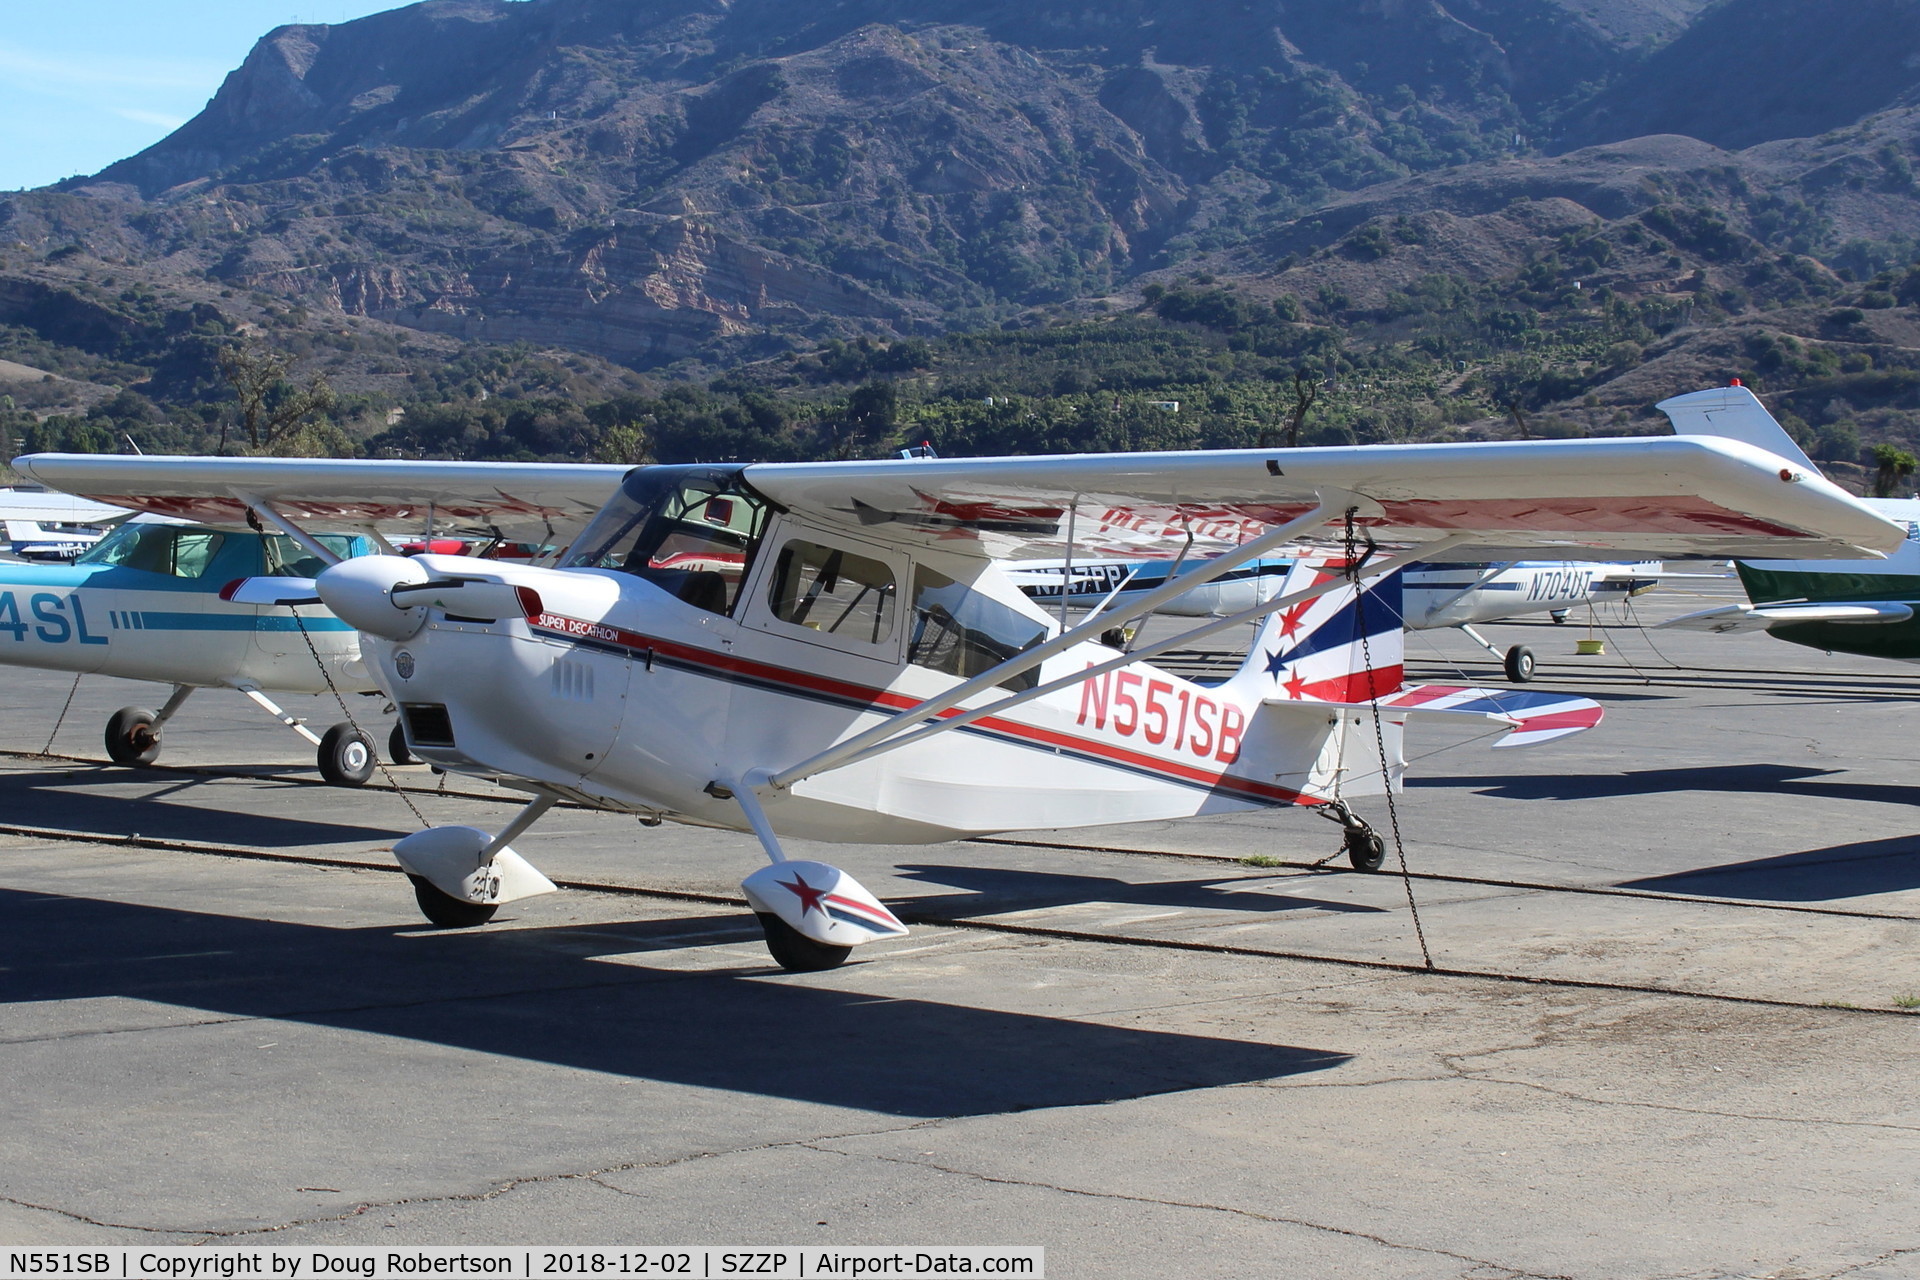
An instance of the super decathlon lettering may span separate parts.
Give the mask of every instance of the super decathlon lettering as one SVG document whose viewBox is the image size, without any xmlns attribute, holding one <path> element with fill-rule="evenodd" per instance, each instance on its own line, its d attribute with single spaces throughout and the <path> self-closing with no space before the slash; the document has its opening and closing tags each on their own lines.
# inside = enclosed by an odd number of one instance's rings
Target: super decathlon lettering
<svg viewBox="0 0 1920 1280">
<path fill-rule="evenodd" d="M 569 636 L 599 640 L 610 643 L 634 646 L 644 646 L 645 638 L 612 626 L 544 612 L 532 620 L 532 625 L 561 632 Z"/>
<path fill-rule="evenodd" d="M 1178 689 L 1169 681 L 1153 679 L 1124 669 L 1083 680 L 1077 724 L 1104 730 L 1110 718 L 1114 732 L 1126 737 L 1140 733 L 1148 743 L 1230 764 L 1238 758 L 1246 725 L 1245 714 L 1235 705 L 1196 695 L 1189 689 Z"/>
</svg>

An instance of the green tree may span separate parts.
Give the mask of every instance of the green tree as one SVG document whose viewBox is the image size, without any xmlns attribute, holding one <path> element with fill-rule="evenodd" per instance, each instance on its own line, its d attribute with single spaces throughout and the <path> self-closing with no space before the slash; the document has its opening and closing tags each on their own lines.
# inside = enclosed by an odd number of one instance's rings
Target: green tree
<svg viewBox="0 0 1920 1280">
<path fill-rule="evenodd" d="M 1891 497 L 1902 482 L 1910 478 L 1920 466 L 1920 460 L 1910 453 L 1893 445 L 1883 443 L 1872 446 L 1870 455 L 1876 466 L 1874 481 L 1874 496 L 1881 498 Z"/>
<path fill-rule="evenodd" d="M 289 357 L 266 349 L 250 341 L 244 340 L 221 348 L 217 358 L 220 370 L 228 384 L 250 449 L 257 451 L 272 449 L 318 423 L 336 405 L 336 396 L 319 372 L 314 373 L 305 387 L 295 387 L 287 377 Z M 230 422 L 223 421 L 218 448 L 224 453 L 228 440 Z"/>
</svg>

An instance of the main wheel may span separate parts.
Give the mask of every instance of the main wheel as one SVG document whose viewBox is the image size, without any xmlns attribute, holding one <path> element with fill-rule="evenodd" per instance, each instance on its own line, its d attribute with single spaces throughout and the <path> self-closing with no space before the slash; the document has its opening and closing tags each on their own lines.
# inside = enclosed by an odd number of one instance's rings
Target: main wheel
<svg viewBox="0 0 1920 1280">
<path fill-rule="evenodd" d="M 419 763 L 419 759 L 411 753 L 405 737 L 404 726 L 397 720 L 389 734 L 388 745 L 389 758 L 394 765 L 409 765 Z"/>
<path fill-rule="evenodd" d="M 328 783 L 343 786 L 362 786 L 371 778 L 375 770 L 374 744 L 371 738 L 348 723 L 340 723 L 331 727 L 322 738 L 318 751 L 318 768 Z"/>
<path fill-rule="evenodd" d="M 1376 872 L 1383 866 L 1385 858 L 1384 843 L 1380 836 L 1370 829 L 1355 828 L 1347 830 L 1345 846 L 1349 862 L 1355 870 L 1366 872 Z"/>
<path fill-rule="evenodd" d="M 1515 683 L 1527 683 L 1533 679 L 1536 663 L 1534 653 L 1525 646 L 1515 645 L 1508 650 L 1505 656 L 1504 667 L 1508 679 Z"/>
<path fill-rule="evenodd" d="M 104 735 L 105 748 L 110 758 L 116 763 L 129 766 L 141 766 L 153 763 L 161 750 L 161 729 L 155 724 L 156 716 L 154 712 L 134 707 L 126 707 L 117 711 L 109 718 Z"/>
<path fill-rule="evenodd" d="M 789 972 L 811 972 L 828 970 L 840 966 L 847 958 L 853 948 L 820 943 L 806 936 L 773 913 L 756 913 L 763 928 L 768 949 L 776 963 Z"/>
<path fill-rule="evenodd" d="M 1569 610 L 1563 609 L 1550 611 L 1549 615 L 1554 625 L 1563 625 L 1568 621 Z"/>
<path fill-rule="evenodd" d="M 410 875 L 417 902 L 423 913 L 431 923 L 440 928 L 470 928 L 489 923 L 498 909 L 498 904 L 477 904 L 454 898 L 438 889 L 423 877 Z"/>
</svg>

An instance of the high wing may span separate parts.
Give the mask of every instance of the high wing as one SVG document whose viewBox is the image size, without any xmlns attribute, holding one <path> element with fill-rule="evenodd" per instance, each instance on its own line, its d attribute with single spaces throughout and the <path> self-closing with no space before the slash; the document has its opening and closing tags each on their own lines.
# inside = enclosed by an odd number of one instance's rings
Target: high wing
<svg viewBox="0 0 1920 1280">
<path fill-rule="evenodd" d="M 1381 543 L 1418 544 L 1451 537 L 1448 560 L 1619 560 L 1624 552 L 1649 558 L 1695 556 L 1819 558 L 1877 556 L 1898 546 L 1905 532 L 1805 467 L 1743 442 L 1717 438 L 1646 438 L 941 460 L 754 465 L 744 473 L 754 489 L 795 512 L 875 538 L 995 559 L 1166 555 L 1191 543 L 1196 554 L 1227 549 L 1318 508 L 1354 515 L 1356 526 Z"/>
<path fill-rule="evenodd" d="M 745 480 L 766 497 L 806 517 L 880 540 L 993 559 L 1104 555 L 1148 556 L 1225 551 L 1317 510 L 1338 521 L 1350 510 L 1360 531 L 1381 542 L 1416 545 L 1448 538 L 1450 560 L 1589 559 L 1699 555 L 1756 558 L 1873 558 L 1898 546 L 1905 532 L 1814 473 L 1749 444 L 1724 438 L 1660 438 L 752 465 Z M 611 495 L 626 467 L 586 465 L 39 454 L 15 460 L 19 472 L 54 488 L 121 505 L 211 523 L 239 524 L 247 506 L 269 505 L 283 517 L 342 528 L 418 529 L 427 519 L 526 540 L 563 541 Z"/>
<path fill-rule="evenodd" d="M 621 465 L 37 454 L 14 460 L 18 473 L 50 488 L 122 507 L 214 525 L 243 526 L 247 507 L 266 503 L 285 518 L 327 529 L 414 533 L 428 526 L 441 531 L 497 532 L 509 540 L 564 543 L 600 509 L 630 468 Z"/>
<path fill-rule="evenodd" d="M 1775 626 L 1797 623 L 1883 624 L 1903 622 L 1914 616 L 1913 606 L 1897 602 L 1846 602 L 1837 603 L 1768 604 L 1759 606 L 1734 604 L 1693 613 L 1659 623 L 1654 629 L 1687 630 L 1723 634 L 1763 631 Z"/>
</svg>

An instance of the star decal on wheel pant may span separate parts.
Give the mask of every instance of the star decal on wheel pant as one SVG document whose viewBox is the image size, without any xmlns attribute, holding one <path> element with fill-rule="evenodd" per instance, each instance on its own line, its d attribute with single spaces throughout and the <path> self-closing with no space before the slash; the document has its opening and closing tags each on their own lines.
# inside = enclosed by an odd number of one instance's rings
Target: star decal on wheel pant
<svg viewBox="0 0 1920 1280">
<path fill-rule="evenodd" d="M 794 882 L 777 882 L 795 893 L 801 900 L 803 917 L 809 912 L 818 910 L 825 914 L 825 909 L 820 905 L 820 901 L 829 891 L 824 888 L 816 888 L 807 883 L 803 876 L 796 872 Z"/>
</svg>

